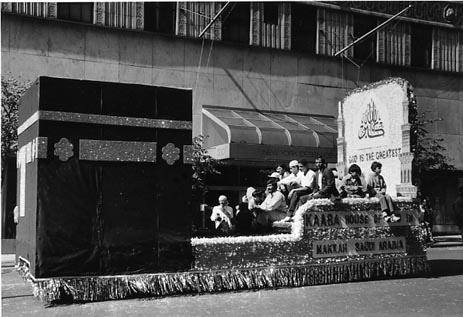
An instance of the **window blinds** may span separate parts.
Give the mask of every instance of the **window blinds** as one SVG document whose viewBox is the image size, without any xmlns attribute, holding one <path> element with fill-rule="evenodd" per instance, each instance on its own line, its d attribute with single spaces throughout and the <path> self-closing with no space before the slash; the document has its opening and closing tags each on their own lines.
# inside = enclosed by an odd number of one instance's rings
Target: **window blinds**
<svg viewBox="0 0 463 317">
<path fill-rule="evenodd" d="M 266 23 L 264 21 L 264 2 L 251 2 L 251 17 L 250 44 L 253 45 L 274 48 L 285 49 L 289 50 L 291 47 L 291 4 L 283 2 L 278 5 L 278 24 Z"/>
<path fill-rule="evenodd" d="M 334 55 L 335 53 L 354 41 L 353 36 L 354 26 L 353 15 L 345 12 L 331 10 L 323 8 L 318 8 L 318 36 L 317 34 L 318 42 L 318 49 L 316 53 L 326 55 Z M 345 53 L 348 57 L 353 57 L 353 48 L 349 48 Z"/>
<path fill-rule="evenodd" d="M 130 29 L 143 29 L 143 2 L 97 2 L 94 8 L 94 23 L 111 27 Z"/>
<path fill-rule="evenodd" d="M 411 62 L 411 26 L 407 23 L 400 23 L 395 25 L 386 27 L 378 31 L 378 62 L 380 62 L 395 65 L 409 66 Z"/>
<path fill-rule="evenodd" d="M 56 17 L 56 3 L 32 2 L 11 2 L 11 12 L 15 13 L 35 16 L 42 17 Z"/>
<path fill-rule="evenodd" d="M 176 34 L 183 36 L 198 37 L 201 32 L 209 23 L 221 9 L 222 5 L 220 2 L 178 2 L 177 9 L 177 29 Z M 205 38 L 219 40 L 221 39 L 221 20 L 217 19 L 214 23 L 204 35 Z"/>
<path fill-rule="evenodd" d="M 462 32 L 439 28 L 433 28 L 433 60 L 432 69 L 455 72 L 463 72 L 463 63 L 462 59 L 463 55 L 463 49 Z"/>
</svg>

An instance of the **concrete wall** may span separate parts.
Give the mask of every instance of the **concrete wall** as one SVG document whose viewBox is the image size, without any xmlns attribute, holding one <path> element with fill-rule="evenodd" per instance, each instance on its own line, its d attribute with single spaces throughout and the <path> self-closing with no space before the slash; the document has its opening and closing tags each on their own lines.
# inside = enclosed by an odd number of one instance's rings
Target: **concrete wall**
<svg viewBox="0 0 463 317">
<path fill-rule="evenodd" d="M 430 117 L 443 117 L 443 121 L 430 128 L 432 134 L 444 137 L 449 156 L 453 158 L 458 169 L 463 169 L 463 75 L 378 64 L 364 65 L 359 70 L 347 60 L 258 47 L 242 46 L 171 36 L 136 31 L 122 30 L 76 23 L 28 17 L 2 13 L 1 32 L 2 74 L 32 80 L 44 75 L 51 76 L 188 88 L 193 88 L 193 134 L 201 133 L 201 105 L 212 105 L 313 114 L 324 114 L 337 116 L 337 103 L 351 89 L 392 76 L 398 76 L 407 79 L 414 87 L 420 109 L 430 111 Z"/>
</svg>

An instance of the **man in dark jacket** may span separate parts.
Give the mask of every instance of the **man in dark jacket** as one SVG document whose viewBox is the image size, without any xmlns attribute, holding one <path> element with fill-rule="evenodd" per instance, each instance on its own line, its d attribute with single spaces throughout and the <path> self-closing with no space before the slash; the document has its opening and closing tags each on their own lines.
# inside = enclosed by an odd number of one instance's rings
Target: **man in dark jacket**
<svg viewBox="0 0 463 317">
<path fill-rule="evenodd" d="M 312 199 L 323 198 L 331 198 L 331 195 L 338 196 L 340 195 L 336 188 L 335 183 L 335 178 L 333 173 L 331 169 L 327 168 L 327 163 L 323 157 L 320 156 L 316 158 L 315 165 L 316 169 L 317 169 L 315 177 L 315 187 L 312 194 Z"/>
</svg>

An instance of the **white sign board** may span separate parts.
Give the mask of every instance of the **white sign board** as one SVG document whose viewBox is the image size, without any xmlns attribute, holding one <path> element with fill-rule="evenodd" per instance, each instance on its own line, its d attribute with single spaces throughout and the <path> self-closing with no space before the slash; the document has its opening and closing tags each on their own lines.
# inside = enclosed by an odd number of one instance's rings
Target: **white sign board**
<svg viewBox="0 0 463 317">
<path fill-rule="evenodd" d="M 396 185 L 401 184 L 401 163 L 398 156 L 402 153 L 402 125 L 408 124 L 408 100 L 406 88 L 395 82 L 389 82 L 371 88 L 355 92 L 345 98 L 342 107 L 342 115 L 344 122 L 344 144 L 346 168 L 355 163 L 360 166 L 366 179 L 372 174 L 371 167 L 372 162 L 377 161 L 382 164 L 382 173 L 387 185 L 387 191 L 391 196 L 396 196 Z M 407 107 L 405 112 L 403 106 Z"/>
</svg>

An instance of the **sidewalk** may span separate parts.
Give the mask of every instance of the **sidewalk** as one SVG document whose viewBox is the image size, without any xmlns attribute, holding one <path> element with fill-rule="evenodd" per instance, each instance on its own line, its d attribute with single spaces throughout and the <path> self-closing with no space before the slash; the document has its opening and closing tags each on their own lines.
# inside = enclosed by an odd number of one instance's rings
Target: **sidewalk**
<svg viewBox="0 0 463 317">
<path fill-rule="evenodd" d="M 1 265 L 2 269 L 5 268 L 10 267 L 14 267 L 15 263 L 15 254 L 2 254 L 1 257 Z"/>
<path fill-rule="evenodd" d="M 446 235 L 444 236 L 434 236 L 434 240 L 436 241 L 432 246 L 431 244 L 431 248 L 448 247 L 452 247 L 463 246 L 463 241 L 462 243 L 461 235 Z"/>
</svg>

